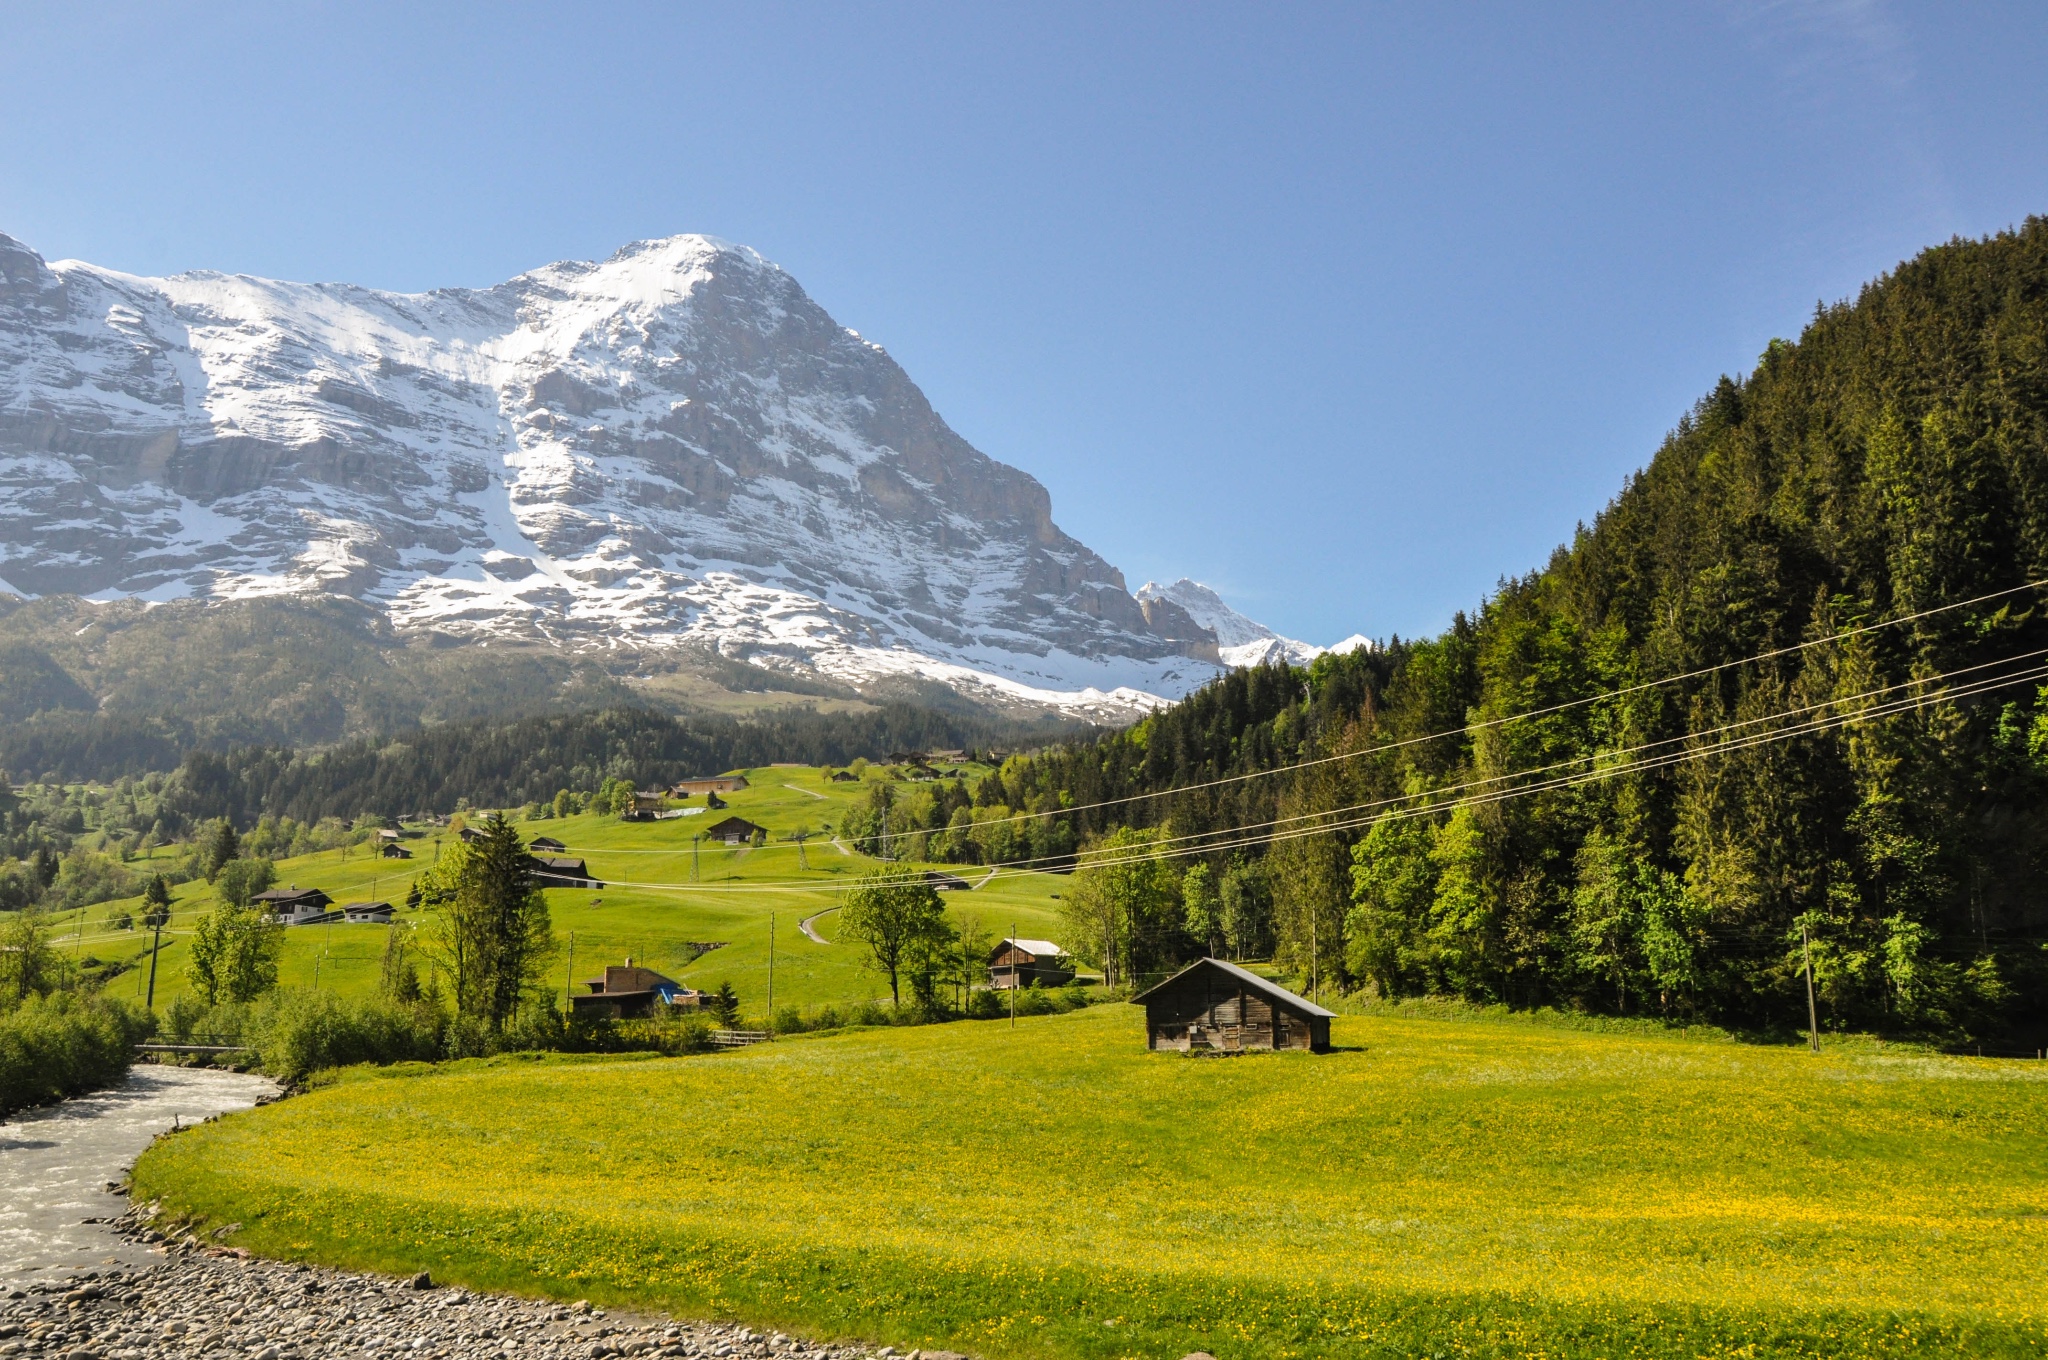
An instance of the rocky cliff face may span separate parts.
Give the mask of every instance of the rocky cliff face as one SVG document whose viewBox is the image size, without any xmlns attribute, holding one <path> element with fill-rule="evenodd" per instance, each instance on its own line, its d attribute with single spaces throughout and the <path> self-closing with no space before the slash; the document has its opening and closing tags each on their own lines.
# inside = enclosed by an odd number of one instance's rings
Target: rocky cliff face
<svg viewBox="0 0 2048 1360">
<path fill-rule="evenodd" d="M 1120 572 L 1057 527 L 1043 486 L 967 444 L 881 348 L 835 323 L 788 275 L 753 252 L 698 235 L 635 243 L 601 263 L 557 263 L 493 288 L 412 295 L 199 273 L 154 280 L 42 257 L 0 235 L 0 587 L 22 593 L 170 599 L 330 593 L 373 603 L 403 629 L 584 647 L 712 645 L 729 657 L 853 682 L 908 675 L 1027 702 L 1138 706 L 1208 680 L 1219 658 L 1216 635 L 1172 598 L 1133 599 Z"/>
</svg>

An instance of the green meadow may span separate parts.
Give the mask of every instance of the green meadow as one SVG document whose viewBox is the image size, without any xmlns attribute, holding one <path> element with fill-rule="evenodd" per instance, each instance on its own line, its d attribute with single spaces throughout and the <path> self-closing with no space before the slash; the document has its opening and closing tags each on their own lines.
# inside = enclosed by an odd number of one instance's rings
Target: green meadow
<svg viewBox="0 0 2048 1360">
<path fill-rule="evenodd" d="M 137 1189 L 261 1252 L 556 1296 L 745 1319 L 754 1325 L 997 1357 L 1539 1356 L 2021 1356 L 2048 1350 L 2048 1066 L 1861 1047 L 1810 1053 L 1716 1039 L 1622 1036 L 1477 1020 L 1340 1016 L 1333 1053 L 1204 1058 L 1145 1053 L 1140 1011 L 1114 1003 L 1056 1017 L 802 1036 L 739 1052 L 678 1059 L 519 1057 L 347 1073 L 311 1093 L 159 1142 L 137 1165 Z"/>
<path fill-rule="evenodd" d="M 518 823 L 522 837 L 553 836 L 607 885 L 602 890 L 550 889 L 547 893 L 558 949 L 552 964 L 556 988 L 597 975 L 605 964 L 633 959 L 702 989 L 731 982 L 750 1016 L 765 1016 L 772 951 L 775 1004 L 809 1007 L 888 997 L 887 978 L 864 967 L 861 950 L 832 942 L 837 889 L 876 864 L 820 829 L 837 825 L 867 784 L 832 783 L 823 769 L 771 767 L 745 771 L 751 787 L 725 797 L 730 809 L 652 823 L 632 823 L 594 814 Z M 323 889 L 338 903 L 385 899 L 401 907 L 413 877 L 453 840 L 447 828 L 425 828 L 405 842 L 413 861 L 383 860 L 369 846 L 279 861 L 278 884 Z M 390 927 L 336 923 L 288 928 L 279 970 L 281 984 L 360 994 L 376 988 Z M 992 936 L 1058 934 L 1056 895 L 1067 880 L 1054 874 L 1007 875 L 974 890 L 943 894 L 957 924 L 977 923 Z M 149 936 L 145 930 L 109 931 L 102 924 L 111 910 L 141 911 L 136 900 L 94 907 L 56 922 L 56 943 L 70 950 L 136 965 L 109 984 L 112 994 L 141 997 L 147 988 Z M 178 887 L 157 968 L 156 1002 L 159 1009 L 187 989 L 184 971 L 191 925 L 214 902 L 210 885 L 195 881 Z M 692 836 L 730 814 L 769 828 L 770 842 L 758 848 L 692 847 Z M 819 834 L 800 847 L 782 838 L 803 827 Z M 400 911 L 397 929 L 419 929 L 420 916 Z M 823 946 L 804 936 L 799 924 L 812 916 Z M 986 870 L 953 866 L 969 883 L 980 883 Z M 131 867 L 146 874 L 149 861 L 138 859 Z"/>
</svg>

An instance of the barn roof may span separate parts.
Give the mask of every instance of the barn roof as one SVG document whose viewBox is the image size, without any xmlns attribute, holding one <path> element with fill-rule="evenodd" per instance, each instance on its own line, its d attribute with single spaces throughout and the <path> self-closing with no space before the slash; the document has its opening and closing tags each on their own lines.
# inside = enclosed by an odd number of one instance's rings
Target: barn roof
<svg viewBox="0 0 2048 1360">
<path fill-rule="evenodd" d="M 735 833 L 739 833 L 751 836 L 753 832 L 766 829 L 741 817 L 736 815 L 722 820 L 707 829 L 704 835 L 715 838 Z"/>
<path fill-rule="evenodd" d="M 1204 958 L 1189 965 L 1145 992 L 1130 999 L 1136 1004 L 1164 991 L 1182 978 L 1199 969 L 1219 970 L 1232 981 L 1294 1009 L 1318 1018 L 1334 1018 L 1335 1014 L 1288 990 L 1233 963 L 1213 958 Z"/>
<path fill-rule="evenodd" d="M 1037 939 L 1011 938 L 1007 937 L 999 942 L 996 953 L 1000 953 L 1003 945 L 1013 946 L 1035 957 L 1053 957 L 1062 956 L 1068 953 L 1062 946 L 1050 941 Z"/>
</svg>

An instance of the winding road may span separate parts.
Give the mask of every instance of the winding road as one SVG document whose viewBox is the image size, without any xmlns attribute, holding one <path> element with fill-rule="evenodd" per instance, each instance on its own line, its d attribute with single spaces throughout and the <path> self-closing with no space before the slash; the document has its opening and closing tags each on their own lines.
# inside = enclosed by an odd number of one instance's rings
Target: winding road
<svg viewBox="0 0 2048 1360">
<path fill-rule="evenodd" d="M 824 909 L 800 921 L 799 928 L 803 935 L 815 943 L 821 945 L 828 945 L 832 943 L 816 933 L 813 927 L 813 923 L 825 915 L 840 909 L 837 905 Z"/>
</svg>

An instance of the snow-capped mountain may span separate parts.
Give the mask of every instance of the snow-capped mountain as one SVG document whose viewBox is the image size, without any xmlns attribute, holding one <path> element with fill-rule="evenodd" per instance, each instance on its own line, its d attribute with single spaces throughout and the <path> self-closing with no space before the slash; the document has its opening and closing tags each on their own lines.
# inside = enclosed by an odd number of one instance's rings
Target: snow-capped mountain
<svg viewBox="0 0 2048 1360">
<path fill-rule="evenodd" d="M 698 235 L 634 243 L 601 263 L 556 263 L 492 288 L 411 295 L 202 272 L 147 279 L 72 261 L 52 262 L 0 235 L 0 590 L 154 600 L 333 593 L 379 607 L 399 629 L 586 648 L 712 646 L 728 657 L 862 685 L 888 677 L 925 677 L 989 699 L 1118 715 L 1185 692 L 1215 675 L 1223 639 L 1168 592 L 1137 600 L 1116 569 L 1056 527 L 1044 486 L 968 445 L 881 348 L 833 321 L 787 274 L 752 251 Z"/>
<path fill-rule="evenodd" d="M 1231 608 L 1213 589 L 1186 577 L 1166 586 L 1149 581 L 1135 593 L 1141 604 L 1164 602 L 1176 605 L 1200 626 L 1216 634 L 1221 662 L 1230 667 L 1244 667 L 1279 661 L 1303 666 L 1326 652 L 1346 652 L 1373 645 L 1363 635 L 1352 635 L 1329 649 L 1281 636 Z"/>
</svg>

